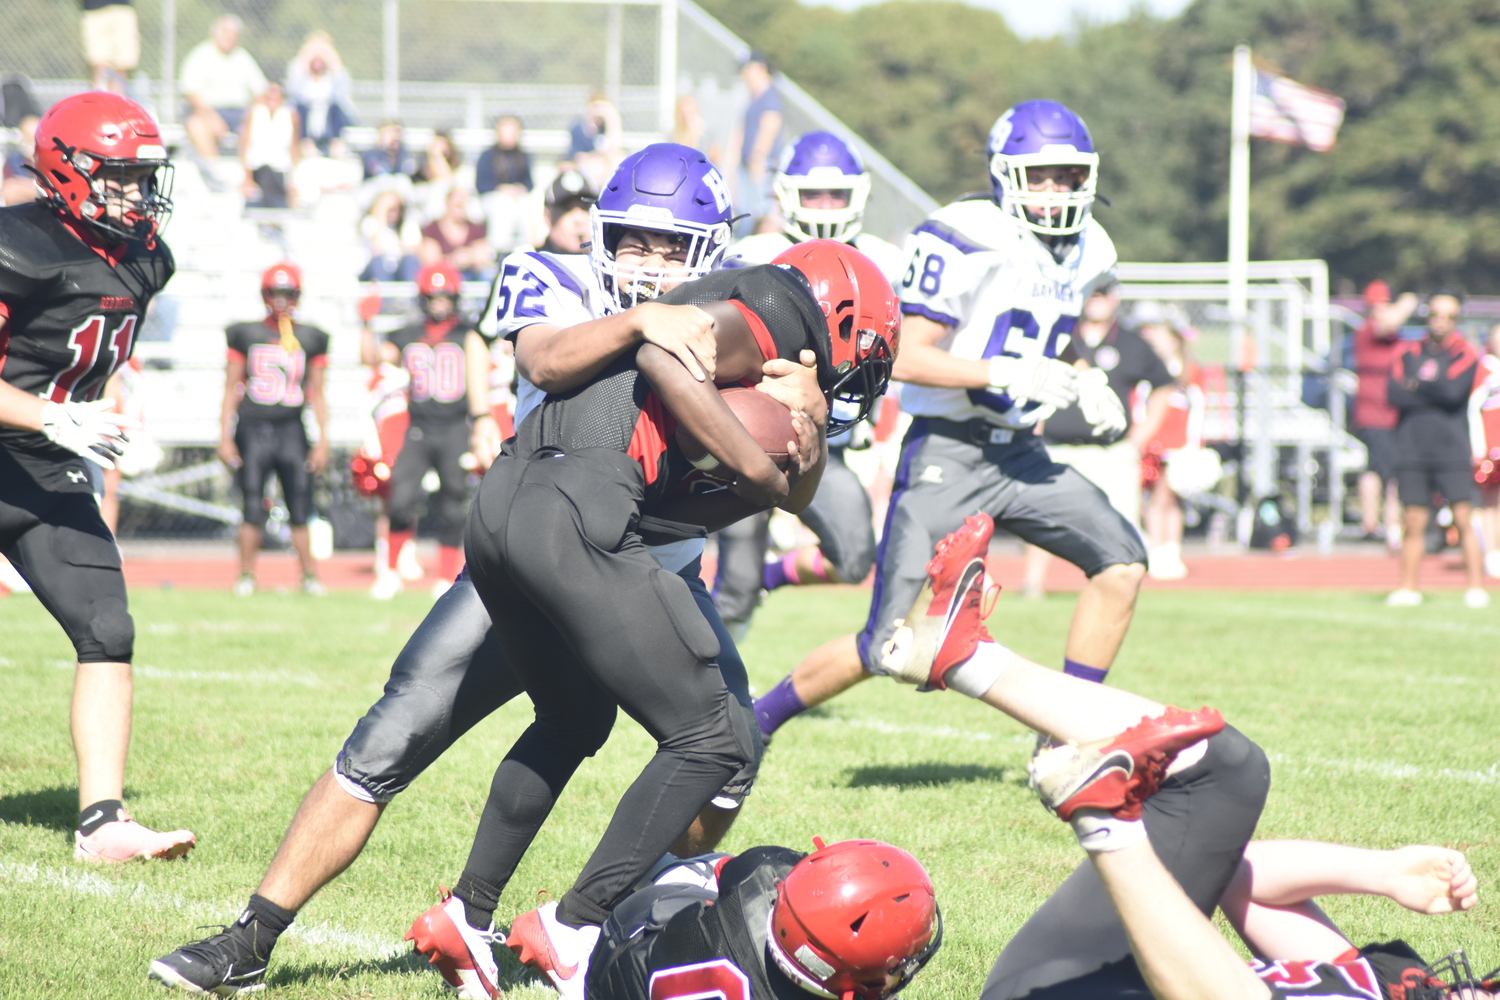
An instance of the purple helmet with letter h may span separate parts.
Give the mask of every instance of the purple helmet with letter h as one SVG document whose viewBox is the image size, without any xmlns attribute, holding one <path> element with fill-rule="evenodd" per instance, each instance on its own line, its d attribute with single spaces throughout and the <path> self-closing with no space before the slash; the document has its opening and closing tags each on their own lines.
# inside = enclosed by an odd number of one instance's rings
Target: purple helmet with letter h
<svg viewBox="0 0 1500 1000">
<path fill-rule="evenodd" d="M 871 188 L 871 180 L 858 153 L 836 135 L 822 130 L 805 134 L 785 149 L 773 185 L 773 192 L 779 201 L 787 235 L 797 242 L 813 239 L 831 239 L 847 243 L 860 233 L 863 213 Z M 815 192 L 829 192 L 845 201 L 844 207 L 810 207 L 803 203 Z"/>
<path fill-rule="evenodd" d="M 1084 120 L 1060 103 L 1044 99 L 1019 103 L 1000 116 L 990 132 L 987 150 L 994 197 L 1003 209 L 1040 235 L 1067 235 L 1079 232 L 1088 220 L 1095 195 L 1099 158 Z M 1063 167 L 1061 177 L 1039 178 L 1032 172 L 1045 167 Z"/>
<path fill-rule="evenodd" d="M 678 144 L 657 142 L 623 160 L 590 209 L 592 233 L 591 263 L 617 309 L 624 309 L 649 300 L 680 283 L 700 277 L 720 266 L 730 238 L 731 205 L 727 185 L 718 170 L 697 150 Z M 686 251 L 683 263 L 660 268 L 645 268 L 618 264 L 615 253 L 625 229 L 639 229 L 672 234 L 674 246 Z"/>
</svg>

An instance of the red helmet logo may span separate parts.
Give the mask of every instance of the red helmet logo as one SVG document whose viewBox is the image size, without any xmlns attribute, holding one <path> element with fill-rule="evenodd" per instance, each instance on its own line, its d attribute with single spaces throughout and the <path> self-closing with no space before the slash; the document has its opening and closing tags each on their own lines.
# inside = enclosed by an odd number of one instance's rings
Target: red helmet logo
<svg viewBox="0 0 1500 1000">
<path fill-rule="evenodd" d="M 42 116 L 36 131 L 36 174 L 53 207 L 117 238 L 152 241 L 171 213 L 171 169 L 157 124 L 141 106 L 122 96 L 106 92 L 85 92 L 58 101 Z"/>
<path fill-rule="evenodd" d="M 818 850 L 799 861 L 780 886 L 770 918 L 772 953 L 781 969 L 806 989 L 843 1000 L 878 1000 L 899 991 L 936 951 L 941 941 L 941 921 L 931 881 L 922 866 L 907 852 L 874 840 L 852 840 L 825 846 L 815 838 Z"/>
<path fill-rule="evenodd" d="M 829 392 L 831 401 L 847 404 L 829 417 L 830 433 L 865 418 L 885 391 L 899 345 L 900 325 L 899 299 L 876 264 L 852 246 L 832 240 L 813 240 L 795 245 L 775 258 L 773 264 L 793 267 L 806 278 L 827 320 L 835 382 Z M 858 414 L 851 417 L 847 411 L 852 408 Z"/>
<path fill-rule="evenodd" d="M 296 265 L 286 261 L 283 261 L 273 265 L 262 274 L 261 289 L 264 294 L 277 291 L 300 293 L 302 286 L 301 271 Z"/>
<path fill-rule="evenodd" d="M 461 277 L 457 269 L 448 261 L 440 261 L 424 267 L 419 271 L 416 280 L 419 293 L 424 296 L 446 295 L 456 298 L 460 293 Z"/>
</svg>

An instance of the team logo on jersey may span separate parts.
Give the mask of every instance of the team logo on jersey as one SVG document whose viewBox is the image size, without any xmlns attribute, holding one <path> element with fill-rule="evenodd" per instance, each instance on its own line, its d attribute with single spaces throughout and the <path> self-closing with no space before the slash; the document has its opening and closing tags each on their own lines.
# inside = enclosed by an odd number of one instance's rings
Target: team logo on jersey
<svg viewBox="0 0 1500 1000">
<path fill-rule="evenodd" d="M 80 483 L 87 482 L 89 478 L 87 472 L 79 470 L 67 469 L 66 474 L 71 482 L 76 483 Z"/>
<path fill-rule="evenodd" d="M 937 465 L 930 465 L 924 468 L 919 478 L 920 481 L 933 484 L 941 484 L 943 481 L 943 470 L 941 466 Z"/>
<path fill-rule="evenodd" d="M 1107 372 L 1115 369 L 1119 364 L 1121 359 L 1118 349 L 1111 345 L 1106 344 L 1099 347 L 1094 356 L 1094 362 L 1097 367 Z"/>
<path fill-rule="evenodd" d="M 132 310 L 136 308 L 136 302 L 134 298 L 130 296 L 102 296 L 100 299 L 100 308 L 106 310 L 128 309 Z"/>
</svg>

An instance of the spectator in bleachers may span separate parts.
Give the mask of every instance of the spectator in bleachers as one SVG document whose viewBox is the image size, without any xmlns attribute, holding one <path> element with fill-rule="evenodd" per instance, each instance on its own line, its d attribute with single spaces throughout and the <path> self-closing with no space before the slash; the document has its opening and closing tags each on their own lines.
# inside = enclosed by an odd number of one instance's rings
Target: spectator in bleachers
<svg viewBox="0 0 1500 1000">
<path fill-rule="evenodd" d="M 281 86 L 271 82 L 264 93 L 256 99 L 242 125 L 240 136 L 240 157 L 245 173 L 243 191 L 248 202 L 254 200 L 262 208 L 287 208 L 294 202 L 294 190 L 288 185 L 289 178 L 300 158 L 301 132 L 299 114 L 286 104 Z"/>
<path fill-rule="evenodd" d="M 599 191 L 623 156 L 623 128 L 619 112 L 602 92 L 595 91 L 591 95 L 583 115 L 570 125 L 570 144 L 567 157 L 585 177 L 593 189 Z"/>
<path fill-rule="evenodd" d="M 1389 373 L 1394 354 L 1400 349 L 1398 334 L 1418 305 L 1417 297 L 1408 291 L 1393 302 L 1387 282 L 1376 280 L 1367 285 L 1363 296 L 1368 309 L 1367 318 L 1354 335 L 1353 360 L 1358 380 L 1352 415 L 1355 436 L 1367 447 L 1368 463 L 1358 482 L 1362 532 L 1365 539 L 1383 541 L 1394 550 L 1400 542 L 1399 509 L 1393 463 L 1394 436 L 1399 414 L 1388 402 Z"/>
<path fill-rule="evenodd" d="M 81 24 L 82 39 L 85 56 L 91 68 L 92 88 L 124 95 L 129 74 L 139 64 L 140 46 L 137 16 L 130 0 L 80 0 L 83 10 Z"/>
<path fill-rule="evenodd" d="M 342 131 L 355 121 L 351 78 L 327 32 L 319 30 L 310 33 L 287 68 L 287 96 L 300 115 L 305 139 L 323 155 L 338 158 L 343 152 Z"/>
<path fill-rule="evenodd" d="M 1481 554 L 1471 515 L 1477 491 L 1473 475 L 1467 410 L 1480 365 L 1478 352 L 1457 327 L 1463 304 L 1456 293 L 1438 292 L 1429 297 L 1426 337 L 1401 343 L 1392 360 L 1387 399 L 1399 414 L 1394 441 L 1394 465 L 1403 512 L 1403 539 L 1400 564 L 1400 587 L 1387 597 L 1388 606 L 1417 606 L 1424 600 L 1417 588 L 1420 568 L 1426 549 L 1426 533 L 1431 507 L 1439 495 L 1449 505 L 1460 540 L 1467 575 L 1466 606 L 1477 609 L 1489 606 L 1489 596 L 1482 588 Z"/>
<path fill-rule="evenodd" d="M 181 74 L 181 87 L 191 109 L 184 126 L 198 155 L 209 157 L 217 155 L 219 141 L 231 132 L 237 133 L 253 100 L 266 90 L 267 81 L 255 59 L 239 43 L 242 26 L 240 19 L 232 15 L 224 15 L 214 22 L 210 38 L 192 49 L 183 64 Z"/>
<path fill-rule="evenodd" d="M 520 120 L 513 116 L 502 116 L 495 122 L 495 143 L 481 153 L 475 168 L 475 187 L 480 196 L 488 222 L 491 242 L 502 253 L 531 242 L 534 206 L 529 197 L 533 187 L 530 155 L 521 148 L 522 128 Z"/>
<path fill-rule="evenodd" d="M 740 225 L 749 228 L 763 213 L 769 197 L 772 173 L 784 140 L 784 125 L 780 95 L 774 85 L 769 61 L 763 53 L 753 52 L 741 67 L 741 77 L 749 91 L 750 100 L 741 123 L 730 142 L 730 154 L 738 166 L 734 204 L 737 212 L 748 213 L 748 220 Z M 745 228 L 738 235 L 746 235 L 751 229 Z"/>
<path fill-rule="evenodd" d="M 1469 405 L 1469 424 L 1472 453 L 1476 468 L 1476 479 L 1480 487 L 1482 542 L 1485 549 L 1484 565 L 1486 575 L 1500 578 L 1500 324 L 1490 329 L 1485 342 L 1486 352 L 1483 357 Z"/>
<path fill-rule="evenodd" d="M 453 186 L 447 191 L 446 210 L 442 216 L 422 228 L 419 258 L 422 265 L 431 265 L 446 260 L 461 272 L 463 279 L 471 281 L 488 280 L 494 264 L 495 255 L 487 239 L 486 223 L 473 221 L 470 215 L 470 193 L 461 187 Z"/>
<path fill-rule="evenodd" d="M 403 128 L 399 122 L 387 119 L 378 129 L 376 147 L 365 152 L 361 158 L 364 176 L 367 181 L 383 177 L 399 175 L 409 178 L 416 175 L 420 168 L 416 155 L 405 148 Z"/>
<path fill-rule="evenodd" d="M 584 253 L 584 244 L 590 240 L 590 208 L 598 196 L 583 174 L 575 170 L 560 172 L 549 186 L 545 198 L 545 213 L 548 226 L 548 234 L 540 249 L 546 252 L 568 254 Z"/>
<path fill-rule="evenodd" d="M 446 198 L 455 186 L 469 189 L 462 154 L 458 149 L 449 130 L 439 129 L 434 131 L 432 138 L 422 156 L 420 165 L 412 177 L 413 187 L 410 203 L 417 212 L 419 220 L 424 225 L 441 217 L 446 210 Z"/>
<path fill-rule="evenodd" d="M 379 193 L 360 224 L 360 234 L 371 257 L 359 276 L 359 281 L 413 281 L 420 265 L 417 254 L 421 241 L 421 234 L 413 219 L 409 218 L 404 201 L 398 191 L 386 190 Z"/>
<path fill-rule="evenodd" d="M 20 141 L 12 146 L 8 151 L 3 164 L 3 177 L 0 181 L 0 204 L 15 205 L 36 199 L 38 195 L 34 176 L 27 167 L 34 165 L 35 145 L 35 134 L 39 119 L 37 115 L 28 115 L 19 122 Z"/>
</svg>

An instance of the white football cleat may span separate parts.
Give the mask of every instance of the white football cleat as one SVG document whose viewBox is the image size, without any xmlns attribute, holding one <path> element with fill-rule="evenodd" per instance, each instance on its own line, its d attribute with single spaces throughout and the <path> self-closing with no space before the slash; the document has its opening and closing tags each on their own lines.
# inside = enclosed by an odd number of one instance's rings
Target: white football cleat
<svg viewBox="0 0 1500 1000">
<path fill-rule="evenodd" d="M 584 983 L 591 954 L 598 939 L 601 927 L 591 925 L 576 929 L 560 923 L 556 918 L 557 902 L 549 901 L 536 909 L 523 914 L 513 922 L 506 943 L 517 955 L 521 963 L 544 972 L 557 988 L 564 1000 L 584 1000 Z"/>
<path fill-rule="evenodd" d="M 160 833 L 137 823 L 122 809 L 117 820 L 104 824 L 87 837 L 75 829 L 75 858 L 81 861 L 104 862 L 120 862 L 150 858 L 168 860 L 183 856 L 195 846 L 195 837 L 190 831 L 182 830 Z"/>
<path fill-rule="evenodd" d="M 500 996 L 498 967 L 493 955 L 493 945 L 505 943 L 505 936 L 492 928 L 486 931 L 477 930 L 467 923 L 463 900 L 444 891 L 443 899 L 418 917 L 404 937 L 413 942 L 415 950 L 426 956 L 461 1000 L 486 1000 Z"/>
<path fill-rule="evenodd" d="M 379 600 L 390 600 L 404 591 L 404 583 L 401 577 L 397 572 L 389 570 L 382 570 L 377 575 L 374 583 L 370 590 L 370 597 Z"/>
<path fill-rule="evenodd" d="M 249 574 L 241 574 L 233 588 L 233 592 L 236 596 L 243 597 L 247 597 L 251 596 L 255 593 L 257 586 L 255 578 Z"/>
<path fill-rule="evenodd" d="M 1387 607 L 1413 607 L 1420 606 L 1423 602 L 1423 596 L 1420 592 L 1405 588 L 1400 588 L 1389 594 L 1385 601 Z"/>
<path fill-rule="evenodd" d="M 1463 600 L 1466 607 L 1473 609 L 1483 609 L 1490 606 L 1490 596 L 1483 588 L 1470 588 L 1465 591 Z"/>
<path fill-rule="evenodd" d="M 423 578 L 425 573 L 417 557 L 417 550 L 415 541 L 407 541 L 398 554 L 396 571 L 404 581 L 415 581 Z"/>
</svg>

